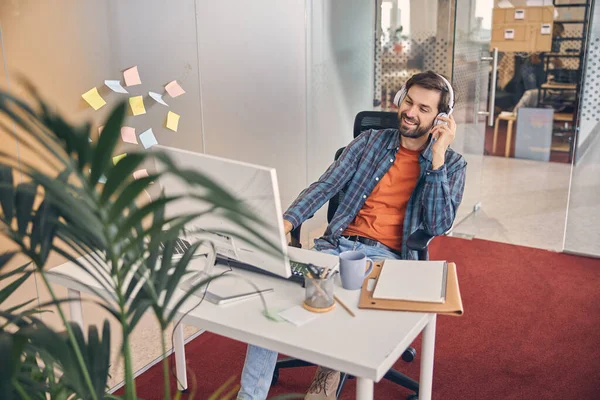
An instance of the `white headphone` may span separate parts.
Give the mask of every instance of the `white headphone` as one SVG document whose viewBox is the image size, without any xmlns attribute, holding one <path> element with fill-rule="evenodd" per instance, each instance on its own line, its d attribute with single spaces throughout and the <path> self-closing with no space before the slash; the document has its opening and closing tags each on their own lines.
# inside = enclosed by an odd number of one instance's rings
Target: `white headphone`
<svg viewBox="0 0 600 400">
<path fill-rule="evenodd" d="M 436 116 L 435 125 L 447 124 L 445 122 L 437 118 L 442 117 L 448 118 L 452 114 L 454 106 L 454 94 L 453 89 L 451 85 L 446 78 L 441 75 L 435 74 L 439 76 L 445 84 L 448 90 L 449 94 L 449 101 L 448 106 L 449 110 L 448 113 L 441 112 Z M 407 94 L 406 85 L 403 85 L 401 89 L 396 93 L 393 103 L 398 107 L 402 104 Z"/>
</svg>

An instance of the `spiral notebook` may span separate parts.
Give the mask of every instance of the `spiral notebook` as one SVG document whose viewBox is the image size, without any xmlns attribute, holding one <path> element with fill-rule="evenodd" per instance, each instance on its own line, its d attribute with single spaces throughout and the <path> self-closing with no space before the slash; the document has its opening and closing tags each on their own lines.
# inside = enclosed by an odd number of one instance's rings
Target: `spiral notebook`
<svg viewBox="0 0 600 400">
<path fill-rule="evenodd" d="M 420 261 L 398 260 L 386 260 L 379 275 L 373 294 L 374 299 L 396 300 L 435 303 L 445 303 L 448 269 L 446 261 Z"/>
</svg>

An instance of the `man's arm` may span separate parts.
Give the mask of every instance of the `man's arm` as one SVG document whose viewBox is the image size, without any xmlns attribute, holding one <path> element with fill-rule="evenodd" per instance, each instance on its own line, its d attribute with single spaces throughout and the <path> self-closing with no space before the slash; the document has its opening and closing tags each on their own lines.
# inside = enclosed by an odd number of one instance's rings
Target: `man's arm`
<svg viewBox="0 0 600 400">
<path fill-rule="evenodd" d="M 451 228 L 456 215 L 456 211 L 462 200 L 464 189 L 466 173 L 466 161 L 461 157 L 457 155 L 457 160 L 452 163 L 459 163 L 459 165 L 444 165 L 436 170 L 427 171 L 426 175 L 422 201 L 423 221 L 425 231 L 429 234 L 435 236 L 441 235 Z M 454 170 L 452 173 L 447 173 L 448 169 Z"/>
<path fill-rule="evenodd" d="M 437 117 L 446 123 L 435 126 L 432 131 L 432 139 L 436 140 L 432 147 L 432 168 L 426 172 L 425 184 L 422 203 L 424 228 L 428 234 L 436 236 L 444 233 L 451 228 L 455 218 L 457 209 L 461 202 L 465 184 L 466 162 L 461 156 L 455 153 L 448 153 L 453 155 L 452 159 L 446 160 L 446 151 L 455 138 L 456 130 L 456 124 L 452 115 L 448 118 Z"/>
<path fill-rule="evenodd" d="M 286 233 L 301 224 L 315 213 L 330 199 L 339 192 L 355 173 L 358 163 L 362 156 L 366 143 L 370 137 L 371 131 L 366 131 L 353 140 L 344 150 L 339 158 L 333 163 L 329 167 L 323 175 L 318 180 L 302 191 L 296 199 L 283 215 Z"/>
</svg>

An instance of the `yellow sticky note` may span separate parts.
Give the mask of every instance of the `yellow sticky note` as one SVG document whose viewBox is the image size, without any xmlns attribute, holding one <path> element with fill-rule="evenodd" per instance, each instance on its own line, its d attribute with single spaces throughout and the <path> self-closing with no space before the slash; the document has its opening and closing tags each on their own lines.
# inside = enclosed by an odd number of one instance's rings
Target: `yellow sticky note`
<svg viewBox="0 0 600 400">
<path fill-rule="evenodd" d="M 115 165 L 128 154 L 126 153 L 122 153 L 122 154 L 115 156 L 112 158 L 113 162 L 114 166 Z"/>
<path fill-rule="evenodd" d="M 144 105 L 143 98 L 142 96 L 137 96 L 133 97 L 129 97 L 129 101 L 132 112 L 134 116 L 135 116 L 147 113 L 146 112 Z"/>
<path fill-rule="evenodd" d="M 106 104 L 105 100 L 101 97 L 96 87 L 95 87 L 90 90 L 82 95 L 82 97 L 94 110 L 98 110 Z"/>
<path fill-rule="evenodd" d="M 179 119 L 180 119 L 180 115 L 177 114 L 173 112 L 169 111 L 167 116 L 167 120 L 166 127 L 176 132 L 177 132 Z"/>
</svg>

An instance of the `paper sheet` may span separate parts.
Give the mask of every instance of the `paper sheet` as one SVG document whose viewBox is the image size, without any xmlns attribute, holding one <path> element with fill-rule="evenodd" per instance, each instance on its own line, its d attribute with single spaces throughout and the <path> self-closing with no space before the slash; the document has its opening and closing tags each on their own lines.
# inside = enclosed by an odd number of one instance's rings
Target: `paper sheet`
<svg viewBox="0 0 600 400">
<path fill-rule="evenodd" d="M 170 111 L 169 110 L 167 117 L 166 127 L 171 130 L 177 132 L 178 128 L 178 124 L 180 117 L 181 116 L 177 114 Z"/>
<path fill-rule="evenodd" d="M 134 172 L 133 171 L 133 176 L 135 180 L 149 176 L 147 169 L 142 169 Z"/>
<path fill-rule="evenodd" d="M 123 153 L 113 157 L 112 160 L 113 160 L 113 164 L 115 165 L 122 159 L 127 155 L 127 153 Z"/>
<path fill-rule="evenodd" d="M 82 95 L 82 98 L 95 110 L 97 110 L 101 108 L 106 104 L 105 100 L 101 97 L 96 87 L 94 87 Z"/>
<path fill-rule="evenodd" d="M 141 84 L 141 80 L 139 74 L 137 66 L 134 66 L 124 71 L 123 74 L 126 86 L 132 86 Z"/>
<path fill-rule="evenodd" d="M 146 112 L 143 101 L 143 97 L 141 96 L 136 96 L 134 97 L 130 97 L 129 100 L 130 105 L 132 112 L 134 116 L 145 114 Z"/>
<path fill-rule="evenodd" d="M 381 299 L 443 303 L 445 295 L 446 281 L 447 274 L 446 273 L 445 261 L 424 261 L 402 260 L 386 260 L 379 276 L 373 295 L 373 299 Z"/>
<path fill-rule="evenodd" d="M 176 80 L 173 80 L 166 85 L 165 88 L 169 95 L 173 98 L 177 97 L 180 95 L 184 94 L 185 92 L 182 87 L 178 84 Z"/>
<path fill-rule="evenodd" d="M 123 141 L 127 143 L 136 144 L 138 144 L 137 138 L 135 132 L 135 128 L 124 126 L 121 129 L 121 136 Z"/>
<path fill-rule="evenodd" d="M 149 92 L 150 97 L 151 97 L 157 102 L 165 106 L 168 106 L 168 104 L 163 100 L 162 95 L 154 92 Z"/>
<path fill-rule="evenodd" d="M 105 80 L 104 82 L 106 86 L 110 88 L 113 91 L 119 93 L 128 93 L 126 89 L 123 88 L 119 80 Z"/>
<path fill-rule="evenodd" d="M 315 319 L 319 315 L 308 311 L 299 305 L 283 311 L 279 313 L 279 316 L 296 326 L 301 326 Z"/>
<path fill-rule="evenodd" d="M 155 137 L 151 128 L 138 135 L 141 142 L 145 149 L 147 149 L 158 143 Z"/>
</svg>

